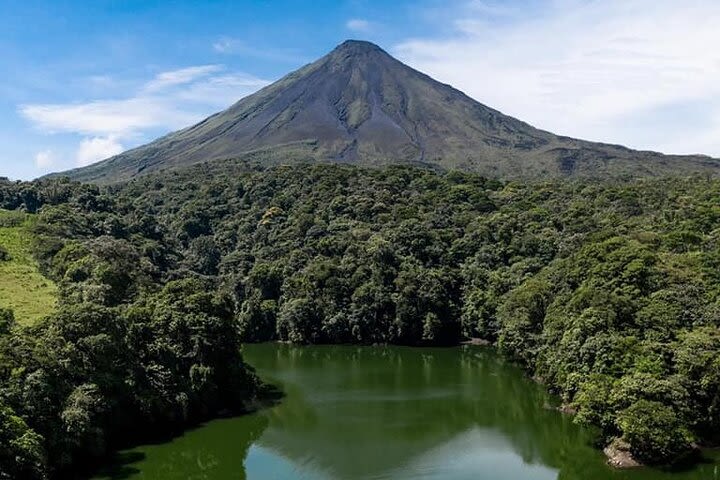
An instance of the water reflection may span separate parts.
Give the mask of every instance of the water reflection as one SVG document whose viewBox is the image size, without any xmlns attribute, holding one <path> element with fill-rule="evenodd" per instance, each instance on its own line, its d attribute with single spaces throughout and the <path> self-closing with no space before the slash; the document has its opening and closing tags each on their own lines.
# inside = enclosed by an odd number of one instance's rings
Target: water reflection
<svg viewBox="0 0 720 480">
<path fill-rule="evenodd" d="M 190 431 L 168 443 L 144 446 L 120 453 L 111 464 L 93 478 L 99 479 L 118 480 L 128 479 L 139 480 L 198 480 L 223 479 L 246 480 L 244 462 L 252 445 L 258 440 L 268 423 L 267 418 L 261 415 L 249 415 L 235 418 L 213 421 L 201 427 Z"/>
<path fill-rule="evenodd" d="M 709 463 L 688 472 L 672 474 L 652 470 L 616 471 L 606 466 L 602 454 L 592 447 L 594 435 L 551 408 L 555 400 L 491 350 L 479 347 L 420 349 L 393 347 L 343 347 L 331 346 L 297 347 L 271 344 L 246 346 L 245 356 L 263 378 L 280 386 L 287 395 L 279 405 L 246 417 L 213 422 L 169 443 L 135 449 L 145 457 L 123 465 L 135 471 L 127 476 L 98 478 L 209 479 L 460 479 L 657 480 L 720 480 L 717 464 Z"/>
</svg>

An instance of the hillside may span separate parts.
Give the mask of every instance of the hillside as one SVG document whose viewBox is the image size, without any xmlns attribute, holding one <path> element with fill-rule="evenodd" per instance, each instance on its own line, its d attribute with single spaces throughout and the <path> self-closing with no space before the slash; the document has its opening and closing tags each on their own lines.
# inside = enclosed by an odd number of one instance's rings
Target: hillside
<svg viewBox="0 0 720 480">
<path fill-rule="evenodd" d="M 11 308 L 18 323 L 28 325 L 50 314 L 55 308 L 57 289 L 54 283 L 41 275 L 31 253 L 32 236 L 29 230 L 30 217 L 22 213 L 0 210 L 0 250 L 5 250 L 6 260 L 0 259 L 0 308 Z"/>
<path fill-rule="evenodd" d="M 253 399 L 259 391 L 253 376 L 241 369 L 240 342 L 279 341 L 303 343 L 451 345 L 470 338 L 483 338 L 561 397 L 580 423 L 600 427 L 599 445 L 620 438 L 635 457 L 644 463 L 673 463 L 699 446 L 720 444 L 720 308 L 720 255 L 718 251 L 720 180 L 700 176 L 627 182 L 563 181 L 506 183 L 463 172 L 440 173 L 404 166 L 366 168 L 344 165 L 261 166 L 228 160 L 201 164 L 145 176 L 108 189 L 56 179 L 25 183 L 0 181 L 0 208 L 34 210 L 38 259 L 63 292 L 57 311 L 17 340 L 0 332 L 4 369 L 0 369 L 0 426 L 4 403 L 40 435 L 41 447 L 13 454 L 10 459 L 42 456 L 56 472 L 101 454 L 126 439 L 135 440 L 146 428 L 183 427 Z M 66 441 L 70 421 L 81 415 L 87 425 Z M 44 407 L 47 416 L 32 415 Z"/>
<path fill-rule="evenodd" d="M 100 183 L 113 183 L 151 172 L 219 159 L 254 160 L 264 164 L 308 162 L 332 162 L 371 166 L 410 164 L 443 171 L 460 170 L 502 179 L 582 177 L 593 178 L 646 177 L 672 174 L 705 173 L 714 174 L 720 171 L 720 161 L 702 156 L 668 156 L 652 152 L 635 151 L 619 146 L 595 143 L 559 136 L 538 129 L 480 103 L 448 85 L 442 84 L 396 60 L 376 45 L 361 41 L 347 41 L 325 56 L 195 125 L 93 165 L 63 173 L 76 180 Z"/>
<path fill-rule="evenodd" d="M 267 389 L 243 361 L 231 303 L 213 278 L 202 278 L 178 271 L 172 280 L 164 275 L 176 256 L 171 238 L 166 240 L 160 227 L 140 210 L 125 219 L 122 206 L 94 186 L 60 181 L 25 183 L 0 179 L 0 243 L 5 260 L 0 261 L 0 462 L 0 478 L 31 480 L 88 478 L 87 469 L 121 446 L 173 435 L 207 419 L 257 408 Z M 40 277 L 39 270 L 57 283 L 58 305 L 52 305 L 54 285 Z M 15 319 L 28 328 L 17 328 L 6 306 L 15 310 Z"/>
</svg>

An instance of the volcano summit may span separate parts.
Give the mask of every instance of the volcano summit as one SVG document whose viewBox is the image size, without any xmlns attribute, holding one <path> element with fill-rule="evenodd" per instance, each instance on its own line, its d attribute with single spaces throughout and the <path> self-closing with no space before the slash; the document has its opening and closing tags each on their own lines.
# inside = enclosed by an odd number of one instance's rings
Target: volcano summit
<svg viewBox="0 0 720 480">
<path fill-rule="evenodd" d="M 541 130 L 484 105 L 457 90 L 405 65 L 371 42 L 349 40 L 343 43 L 325 56 L 194 125 L 93 165 L 63 173 L 73 179 L 102 183 L 112 183 L 150 172 L 219 159 L 235 158 L 253 160 L 268 164 L 307 162 L 335 162 L 371 166 L 394 164 L 411 164 L 441 170 L 457 169 L 505 179 L 523 179 L 573 177 L 607 178 L 652 176 L 701 172 L 715 174 L 720 170 L 720 161 L 703 156 L 673 156 L 563 137 Z"/>
</svg>

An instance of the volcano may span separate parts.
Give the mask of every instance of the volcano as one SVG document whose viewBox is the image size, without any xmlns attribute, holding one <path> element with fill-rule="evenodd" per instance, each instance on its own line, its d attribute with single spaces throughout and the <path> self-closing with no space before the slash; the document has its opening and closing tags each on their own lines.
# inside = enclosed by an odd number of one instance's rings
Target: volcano
<svg viewBox="0 0 720 480">
<path fill-rule="evenodd" d="M 443 171 L 456 170 L 480 173 L 493 178 L 524 179 L 569 177 L 612 178 L 698 173 L 716 174 L 720 169 L 720 161 L 706 156 L 673 156 L 563 137 L 536 128 L 482 104 L 459 91 L 405 65 L 371 42 L 348 40 L 325 56 L 194 125 L 93 165 L 63 173 L 73 179 L 99 183 L 114 183 L 152 172 L 220 159 L 252 160 L 267 164 L 283 164 L 303 162 L 335 162 L 367 166 L 411 164 Z"/>
</svg>

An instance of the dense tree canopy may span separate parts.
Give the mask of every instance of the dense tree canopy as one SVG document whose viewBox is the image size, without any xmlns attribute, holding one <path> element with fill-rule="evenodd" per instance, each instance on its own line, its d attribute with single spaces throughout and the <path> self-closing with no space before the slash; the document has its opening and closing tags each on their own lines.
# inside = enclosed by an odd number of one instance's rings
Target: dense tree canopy
<svg viewBox="0 0 720 480">
<path fill-rule="evenodd" d="M 237 354 L 239 341 L 281 340 L 302 343 L 344 343 L 453 344 L 472 337 L 486 339 L 557 393 L 577 412 L 576 421 L 600 426 L 605 439 L 622 438 L 637 458 L 647 462 L 671 462 L 695 444 L 720 442 L 720 181 L 697 178 L 616 182 L 501 183 L 458 171 L 442 174 L 406 167 L 367 169 L 333 165 L 264 168 L 236 162 L 221 162 L 149 176 L 104 190 L 57 180 L 29 183 L 0 183 L 0 207 L 37 212 L 37 256 L 47 275 L 59 282 L 63 301 L 56 315 L 31 330 L 3 335 L 0 369 L 4 418 L 20 418 L 45 448 L 45 461 L 32 442 L 24 442 L 23 464 L 11 468 L 57 468 L 101 445 L 111 447 L 128 435 L 121 425 L 148 421 L 167 427 L 208 415 L 251 398 L 258 385 Z M 22 436 L 22 424 L 7 430 Z"/>
<path fill-rule="evenodd" d="M 12 312 L 0 309 L 0 442 L 3 446 L 0 456 L 0 478 L 40 479 L 67 476 L 72 468 L 92 466 L 92 461 L 127 443 L 178 431 L 186 425 L 226 412 L 240 412 L 252 407 L 262 387 L 241 359 L 232 297 L 220 287 L 218 279 L 183 272 L 175 277 L 167 267 L 175 261 L 161 230 L 144 216 L 126 215 L 113 200 L 91 187 L 56 182 L 2 185 L 2 207 L 28 208 L 28 202 L 17 199 L 17 192 L 34 200 L 33 209 L 40 209 L 35 230 L 37 256 L 46 274 L 60 285 L 60 303 L 54 314 L 27 329 L 14 324 Z"/>
</svg>

